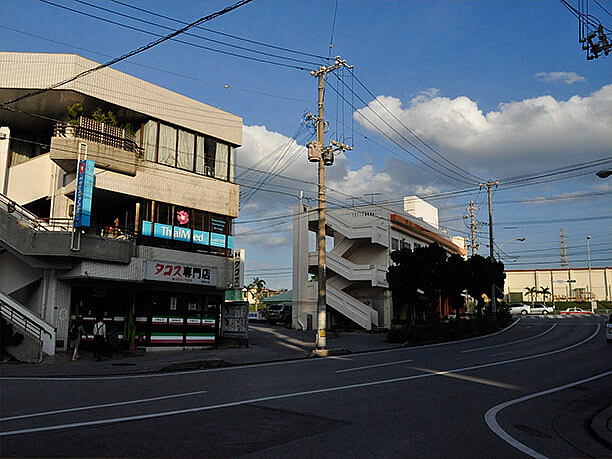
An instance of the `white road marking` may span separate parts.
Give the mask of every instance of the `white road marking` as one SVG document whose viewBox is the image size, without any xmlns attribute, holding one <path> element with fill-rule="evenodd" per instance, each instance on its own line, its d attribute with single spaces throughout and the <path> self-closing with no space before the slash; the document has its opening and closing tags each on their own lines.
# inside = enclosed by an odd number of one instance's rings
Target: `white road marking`
<svg viewBox="0 0 612 459">
<path fill-rule="evenodd" d="M 51 415 L 79 411 L 89 410 L 133 404 L 149 402 L 181 397 L 196 395 L 207 393 L 207 391 L 197 391 L 185 393 L 142 399 L 111 403 L 106 404 L 92 405 L 72 408 L 57 410 L 25 414 L 0 418 L 0 421 L 7 421 L 35 417 Z"/>
<path fill-rule="evenodd" d="M 61 430 L 71 428 L 102 425 L 131 421 L 151 419 L 183 414 L 193 413 L 248 404 L 283 399 L 293 398 L 302 396 L 346 390 L 350 389 L 374 386 L 448 374 L 495 366 L 538 358 L 566 351 L 577 347 L 591 340 L 599 333 L 602 326 L 598 324 L 594 333 L 578 343 L 556 350 L 531 356 L 455 369 L 397 378 L 319 389 L 242 400 L 212 405 L 132 416 L 121 417 L 64 424 L 54 425 L 0 432 L 0 437 L 47 431 Z"/>
<path fill-rule="evenodd" d="M 490 429 L 498 436 L 512 446 L 525 454 L 534 458 L 545 458 L 548 457 L 528 447 L 511 436 L 497 423 L 496 417 L 499 412 L 509 406 L 531 399 L 563 390 L 581 384 L 602 378 L 607 376 L 612 375 L 612 370 L 584 379 L 560 386 L 555 387 L 499 404 L 489 409 L 485 414 L 485 421 Z"/>
<path fill-rule="evenodd" d="M 515 353 L 517 351 L 505 351 L 503 352 L 491 354 L 489 354 L 490 357 L 502 355 L 511 353 Z"/>
<path fill-rule="evenodd" d="M 268 362 L 257 364 L 236 365 L 236 366 L 207 369 L 159 373 L 136 374 L 132 375 L 104 376 L 78 377 L 32 377 L 24 376 L 0 377 L 0 380 L 45 381 L 87 381 L 110 380 L 137 379 L 163 377 L 189 375 L 202 373 L 226 371 L 238 370 L 250 368 L 258 368 L 272 366 L 277 366 L 311 362 L 318 362 L 334 357 L 322 357 L 314 359 L 302 359 L 274 362 Z M 356 352 L 351 354 L 352 357 L 363 356 L 392 352 L 427 348 L 453 344 L 491 337 L 507 331 L 519 322 L 517 318 L 511 325 L 497 332 L 491 334 L 460 340 L 434 344 L 410 347 L 403 347 L 378 351 Z"/>
<path fill-rule="evenodd" d="M 514 341 L 511 342 L 494 345 L 466 350 L 460 351 L 463 353 L 475 352 L 482 350 L 506 346 L 513 344 L 524 342 L 529 340 L 537 338 L 546 334 L 553 330 L 557 326 L 554 323 L 552 326 L 543 332 L 534 336 Z"/>
<path fill-rule="evenodd" d="M 340 370 L 335 371 L 335 373 L 341 373 L 355 371 L 372 368 L 392 365 L 396 365 L 408 362 L 412 362 L 414 360 L 412 359 L 407 359 L 409 360 L 404 360 L 387 363 L 371 365 L 359 367 Z"/>
</svg>

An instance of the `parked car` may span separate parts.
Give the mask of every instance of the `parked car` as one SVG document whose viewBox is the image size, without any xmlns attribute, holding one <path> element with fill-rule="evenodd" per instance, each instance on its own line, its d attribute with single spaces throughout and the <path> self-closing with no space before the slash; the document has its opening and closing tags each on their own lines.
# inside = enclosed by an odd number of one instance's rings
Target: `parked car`
<svg viewBox="0 0 612 459">
<path fill-rule="evenodd" d="M 571 307 L 573 308 L 569 308 L 564 311 L 561 311 L 561 314 L 592 314 L 592 311 L 586 311 L 580 308 L 576 307 Z"/>
<path fill-rule="evenodd" d="M 520 303 L 510 303 L 509 306 L 509 312 L 512 314 L 519 314 L 524 315 L 528 314 L 531 310 L 531 307 L 528 305 Z"/>
<path fill-rule="evenodd" d="M 554 308 L 551 306 L 547 306 L 544 304 L 540 304 L 536 303 L 530 307 L 530 313 L 535 314 L 550 314 L 554 313 Z"/>
<path fill-rule="evenodd" d="M 269 324 L 282 323 L 286 323 L 291 322 L 292 310 L 292 306 L 285 305 L 281 304 L 270 304 L 264 313 Z"/>
<path fill-rule="evenodd" d="M 607 323 L 605 332 L 606 336 L 607 343 L 612 343 L 612 315 L 611 313 L 609 317 Z"/>
</svg>

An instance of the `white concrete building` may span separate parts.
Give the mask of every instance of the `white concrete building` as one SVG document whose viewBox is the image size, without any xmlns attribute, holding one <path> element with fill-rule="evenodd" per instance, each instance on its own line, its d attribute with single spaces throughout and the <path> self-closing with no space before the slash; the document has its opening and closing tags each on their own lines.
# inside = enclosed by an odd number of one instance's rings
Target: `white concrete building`
<svg viewBox="0 0 612 459">
<path fill-rule="evenodd" d="M 100 314 L 122 336 L 129 320 L 137 321 L 136 335 L 143 345 L 196 345 L 214 342 L 216 312 L 223 301 L 223 293 L 233 281 L 233 253 L 232 220 L 238 216 L 239 187 L 234 182 L 234 149 L 242 143 L 242 118 L 115 70 L 106 67 L 55 89 L 16 101 L 2 110 L 0 152 L 0 303 L 17 302 L 55 330 L 58 349 L 66 349 L 69 318 L 79 313 L 89 325 Z M 4 103 L 67 79 L 98 64 L 79 55 L 1 52 L 0 57 L 0 103 Z M 71 234 L 76 205 L 78 212 L 80 201 L 75 203 L 78 158 L 89 160 L 87 167 L 94 166 L 83 186 L 91 199 L 90 224 Z M 118 123 L 102 123 L 91 119 L 98 108 L 104 115 L 111 111 Z M 83 113 L 68 122 L 67 108 L 79 103 Z"/>
<path fill-rule="evenodd" d="M 328 326 L 333 327 L 360 327 L 366 330 L 391 328 L 392 319 L 398 319 L 399 311 L 394 311 L 386 277 L 390 262 L 390 252 L 403 248 L 414 248 L 436 242 L 449 252 L 466 255 L 463 238 L 453 239 L 434 225 L 428 223 L 426 219 L 437 222 L 437 209 L 433 212 L 430 205 L 415 197 L 410 197 L 410 213 L 380 205 L 362 206 L 348 209 L 328 210 L 326 214 L 326 235 L 334 240 L 326 255 L 326 294 L 328 310 Z M 309 232 L 316 232 L 318 218 L 316 209 L 303 205 L 294 207 L 293 250 L 293 326 L 299 328 L 316 328 L 317 312 L 317 281 L 309 282 L 309 275 L 317 273 L 317 254 L 313 247 L 309 247 Z M 420 215 L 419 209 L 425 209 L 426 215 Z"/>
<path fill-rule="evenodd" d="M 505 270 L 506 276 L 504 293 L 509 301 L 519 301 L 522 293 L 522 301 L 530 302 L 531 298 L 526 295 L 525 287 L 535 287 L 539 290 L 543 288 L 548 288 L 555 300 L 560 301 L 570 300 L 575 301 L 588 301 L 592 299 L 600 301 L 612 301 L 612 268 L 607 267 L 603 268 L 591 268 L 591 277 L 589 285 L 589 268 L 520 270 Z M 538 294 L 538 300 L 542 300 L 542 296 Z M 552 300 L 549 296 L 548 301 Z"/>
</svg>

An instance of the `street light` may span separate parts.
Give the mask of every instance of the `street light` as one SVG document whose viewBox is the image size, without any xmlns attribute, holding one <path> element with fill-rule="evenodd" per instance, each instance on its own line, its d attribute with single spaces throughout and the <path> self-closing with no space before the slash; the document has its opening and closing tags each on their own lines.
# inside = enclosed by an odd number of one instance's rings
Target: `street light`
<svg viewBox="0 0 612 459">
<path fill-rule="evenodd" d="M 596 175 L 601 178 L 606 178 L 612 175 L 612 170 L 601 170 L 597 172 L 596 171 Z"/>
</svg>

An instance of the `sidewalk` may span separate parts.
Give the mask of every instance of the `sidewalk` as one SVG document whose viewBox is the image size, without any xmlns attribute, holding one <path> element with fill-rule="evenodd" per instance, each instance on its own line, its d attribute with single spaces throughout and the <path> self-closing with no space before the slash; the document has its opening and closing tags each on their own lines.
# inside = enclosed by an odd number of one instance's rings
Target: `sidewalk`
<svg viewBox="0 0 612 459">
<path fill-rule="evenodd" d="M 72 352 L 64 352 L 45 358 L 41 364 L 1 364 L 0 369 L 0 377 L 52 377 L 95 376 L 140 374 L 167 371 L 177 371 L 224 366 L 242 365 L 293 359 L 311 358 L 314 348 L 315 332 L 287 329 L 282 326 L 271 326 L 266 324 L 252 323 L 249 326 L 249 346 L 240 348 L 218 348 L 190 350 L 118 352 L 106 357 L 102 362 L 96 362 L 91 352 L 81 351 L 79 361 L 71 361 Z M 337 332 L 328 332 L 327 348 L 344 353 L 352 353 L 395 348 L 400 346 L 386 342 L 387 333 Z"/>
</svg>

